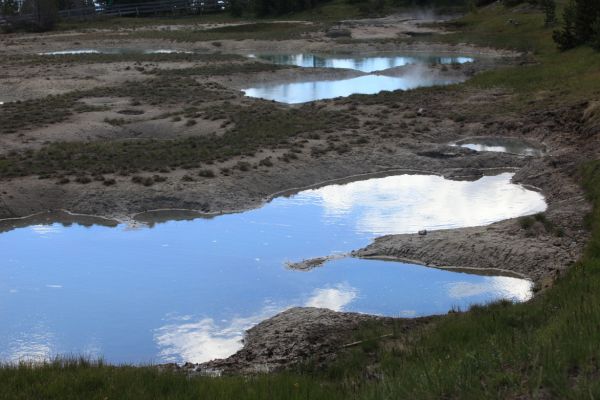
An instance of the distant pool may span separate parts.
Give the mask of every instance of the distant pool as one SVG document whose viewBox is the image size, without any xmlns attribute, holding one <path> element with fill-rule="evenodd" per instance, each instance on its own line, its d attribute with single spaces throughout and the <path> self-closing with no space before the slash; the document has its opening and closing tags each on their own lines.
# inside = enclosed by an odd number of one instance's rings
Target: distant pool
<svg viewBox="0 0 600 400">
<path fill-rule="evenodd" d="M 392 77 L 380 75 L 367 75 L 349 79 L 296 82 L 277 84 L 263 84 L 243 90 L 246 96 L 291 104 L 295 104 L 339 97 L 345 97 L 355 94 L 376 94 L 382 91 L 406 90 L 429 86 L 455 84 L 464 81 L 464 79 L 442 79 L 421 74 L 415 74 L 398 77 Z"/>
<path fill-rule="evenodd" d="M 298 54 L 262 54 L 250 55 L 250 57 L 260 59 L 281 65 L 293 65 L 301 67 L 326 68 L 337 68 L 352 69 L 367 73 L 413 64 L 461 64 L 473 62 L 475 58 L 463 56 L 441 56 L 421 54 L 405 55 L 384 55 L 362 56 L 317 55 L 300 53 Z"/>
<path fill-rule="evenodd" d="M 258 54 L 251 57 L 283 65 L 294 65 L 307 68 L 329 68 L 336 69 L 343 68 L 357 70 L 368 74 L 358 77 L 334 79 L 314 79 L 298 82 L 272 83 L 268 82 L 257 84 L 251 87 L 242 89 L 246 96 L 292 104 L 349 96 L 353 94 L 375 94 L 382 91 L 407 90 L 423 87 L 461 83 L 467 79 L 459 75 L 445 76 L 426 68 L 417 67 L 435 64 L 461 64 L 473 62 L 474 58 L 459 56 L 409 55 L 381 56 L 319 56 L 311 54 Z M 388 76 L 375 73 L 388 69 L 409 65 L 414 66 L 398 76 Z"/>
<path fill-rule="evenodd" d="M 193 53 L 188 51 L 169 49 L 156 49 L 144 50 L 128 48 L 117 48 L 115 49 L 75 49 L 56 51 L 38 53 L 38 55 L 56 56 L 67 55 L 78 55 L 101 54 L 114 54 L 112 55 L 121 54 L 170 54 Z"/>
<path fill-rule="evenodd" d="M 465 139 L 454 144 L 453 145 L 471 149 L 475 151 L 501 152 L 527 156 L 538 157 L 544 155 L 544 149 L 539 146 L 535 146 L 528 142 L 515 138 L 491 137 L 479 137 L 473 138 Z"/>
</svg>

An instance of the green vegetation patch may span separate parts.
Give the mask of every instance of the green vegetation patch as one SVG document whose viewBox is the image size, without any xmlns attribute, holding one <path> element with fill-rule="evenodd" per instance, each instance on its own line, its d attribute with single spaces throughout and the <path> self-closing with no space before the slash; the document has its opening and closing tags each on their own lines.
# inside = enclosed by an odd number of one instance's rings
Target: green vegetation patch
<svg viewBox="0 0 600 400">
<path fill-rule="evenodd" d="M 97 18 L 90 20 L 68 20 L 60 21 L 55 29 L 64 31 L 71 30 L 104 30 L 127 29 L 134 29 L 152 27 L 159 27 L 171 25 L 188 26 L 192 26 L 201 23 L 224 23 L 239 22 L 239 18 L 234 18 L 226 13 L 211 13 L 202 15 L 174 16 L 142 17 L 113 17 Z"/>
<path fill-rule="evenodd" d="M 69 93 L 62 95 L 51 95 L 45 98 L 24 101 L 10 102 L 3 105 L 0 109 L 0 133 L 13 133 L 26 128 L 38 127 L 60 122 L 65 120 L 75 112 L 88 112 L 98 110 L 98 108 L 89 106 L 77 102 L 81 97 L 81 93 Z"/>
<path fill-rule="evenodd" d="M 161 140 L 108 141 L 88 142 L 58 142 L 50 144 L 39 150 L 10 154 L 0 159 L 0 177 L 6 178 L 36 174 L 42 175 L 63 174 L 81 174 L 134 173 L 139 170 L 148 171 L 158 171 L 165 168 L 188 168 L 199 167 L 201 163 L 224 159 L 245 154 L 252 154 L 259 149 L 286 145 L 290 139 L 302 133 L 306 133 L 334 126 L 355 126 L 357 122 L 355 118 L 340 112 L 332 112 L 320 111 L 308 106 L 290 110 L 265 102 L 247 107 L 241 107 L 228 104 L 224 104 L 201 111 L 213 119 L 226 119 L 235 124 L 233 128 L 222 135 L 213 135 L 165 141 Z"/>
<path fill-rule="evenodd" d="M 88 63 L 102 63 L 135 62 L 141 63 L 152 62 L 205 62 L 210 63 L 243 61 L 247 59 L 239 55 L 216 53 L 162 53 L 146 54 L 133 51 L 115 54 L 101 54 L 95 53 L 73 54 L 41 55 L 13 55 L 3 56 L 0 63 L 4 65 L 25 65 L 29 66 L 36 65 L 63 64 Z"/>
<path fill-rule="evenodd" d="M 109 97 L 126 97 L 132 99 L 133 104 L 143 103 L 156 106 L 172 105 L 177 104 L 196 105 L 210 101 L 231 99 L 236 96 L 232 91 L 217 83 L 212 82 L 200 83 L 190 77 L 197 76 L 215 76 L 230 75 L 236 73 L 247 73 L 270 72 L 288 68 L 296 68 L 292 66 L 280 66 L 267 63 L 251 62 L 218 63 L 179 69 L 156 69 L 144 72 L 150 75 L 156 75 L 156 78 L 125 83 L 119 86 L 108 87 L 77 91 L 59 95 L 51 95 L 44 98 L 5 103 L 0 109 L 0 133 L 15 133 L 22 130 L 45 126 L 64 121 L 76 113 L 96 111 L 100 111 L 104 108 L 85 105 L 81 100 L 86 98 Z M 246 57 L 232 56 L 235 61 L 245 61 Z M 229 57 L 224 55 L 223 61 Z"/>
<path fill-rule="evenodd" d="M 519 218 L 519 223 L 522 229 L 526 230 L 526 236 L 530 237 L 535 236 L 541 231 L 560 237 L 564 236 L 564 230 L 546 217 L 545 213 L 539 213 L 532 216 L 527 216 Z"/>
<path fill-rule="evenodd" d="M 104 97 L 124 97 L 131 98 L 133 103 L 144 103 L 152 105 L 199 104 L 210 101 L 231 99 L 234 95 L 224 87 L 216 83 L 199 83 L 192 78 L 172 77 L 163 77 L 135 82 L 127 82 L 119 86 L 77 91 L 59 95 L 51 95 L 41 99 L 36 99 L 7 103 L 0 107 L 0 133 L 14 133 L 22 130 L 45 126 L 64 121 L 74 113 L 103 110 L 103 108 L 89 106 L 82 102 L 83 98 Z"/>
<path fill-rule="evenodd" d="M 481 46 L 514 50 L 530 53 L 526 57 L 518 60 L 512 66 L 489 71 L 477 75 L 466 83 L 466 87 L 487 88 L 505 88 L 517 94 L 515 108 L 519 109 L 529 102 L 554 96 L 554 101 L 568 102 L 588 96 L 596 96 L 600 94 L 600 54 L 587 47 L 578 48 L 561 53 L 552 39 L 553 27 L 546 27 L 544 11 L 534 9 L 525 13 L 520 13 L 513 10 L 496 6 L 480 10 L 463 18 L 457 31 L 448 35 L 443 35 L 439 39 L 453 43 L 471 43 Z"/>
<path fill-rule="evenodd" d="M 155 69 L 146 73 L 160 76 L 215 76 L 230 75 L 240 73 L 249 73 L 272 72 L 284 69 L 298 68 L 294 66 L 281 65 L 259 62 L 248 62 L 244 63 L 235 63 L 212 65 L 207 65 L 187 68 L 169 69 Z"/>
<path fill-rule="evenodd" d="M 98 399 L 252 399 L 260 400 L 271 399 L 299 400 L 336 398 L 336 387 L 323 387 L 315 390 L 310 377 L 301 378 L 291 375 L 280 375 L 274 376 L 264 375 L 253 377 L 197 378 L 189 379 L 183 374 L 167 371 L 160 371 L 153 367 L 112 366 L 99 362 L 93 362 L 83 359 L 63 359 L 41 366 L 22 364 L 18 366 L 0 368 L 0 380 L 3 384 L 1 398 L 6 399 L 55 399 L 65 400 Z"/>
</svg>

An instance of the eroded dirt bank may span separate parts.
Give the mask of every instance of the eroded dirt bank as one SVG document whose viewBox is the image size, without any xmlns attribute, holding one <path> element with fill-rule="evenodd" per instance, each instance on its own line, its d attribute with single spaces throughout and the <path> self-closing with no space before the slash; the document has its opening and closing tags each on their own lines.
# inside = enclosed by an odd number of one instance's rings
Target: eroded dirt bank
<svg viewBox="0 0 600 400">
<path fill-rule="evenodd" d="M 546 287 L 580 257 L 587 234 L 580 224 L 567 224 L 559 234 L 539 221 L 532 222 L 532 227 L 523 228 L 521 220 L 509 220 L 482 227 L 434 231 L 421 235 L 416 234 L 383 236 L 367 247 L 352 253 L 355 257 L 388 259 L 415 263 L 435 267 L 477 272 L 501 273 L 504 271 L 515 272 L 522 276 L 538 282 L 541 287 Z M 576 221 L 590 209 L 583 198 L 577 196 L 564 200 L 570 207 L 565 207 L 555 204 L 547 211 L 546 216 L 553 221 Z"/>
</svg>

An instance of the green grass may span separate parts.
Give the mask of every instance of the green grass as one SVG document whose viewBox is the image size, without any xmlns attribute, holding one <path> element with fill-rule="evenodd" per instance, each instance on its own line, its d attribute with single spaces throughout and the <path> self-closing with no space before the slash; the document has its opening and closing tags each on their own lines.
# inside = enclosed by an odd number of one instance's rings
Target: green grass
<svg viewBox="0 0 600 400">
<path fill-rule="evenodd" d="M 178 42 L 216 41 L 223 40 L 245 40 L 249 39 L 260 40 L 284 40 L 299 39 L 312 32 L 322 29 L 322 25 L 317 23 L 272 22 L 264 21 L 252 22 L 242 25 L 228 26 L 209 29 L 163 30 L 141 30 L 132 32 L 127 35 L 129 38 L 170 40 Z M 107 38 L 111 37 L 118 38 L 122 38 L 122 36 L 111 36 L 110 34 L 101 36 Z"/>
<path fill-rule="evenodd" d="M 229 12 L 221 12 L 198 15 L 151 17 L 122 17 L 100 18 L 89 21 L 61 21 L 55 30 L 66 31 L 73 30 L 86 31 L 108 29 L 139 29 L 153 26 L 184 25 L 192 26 L 201 24 L 218 23 L 238 23 L 242 22 L 259 23 L 268 22 L 273 20 L 280 21 L 296 21 L 333 22 L 349 19 L 384 16 L 393 13 L 410 12 L 414 10 L 414 0 L 386 0 L 382 9 L 374 7 L 375 0 L 352 1 L 344 0 L 330 0 L 308 10 L 275 16 L 258 17 L 247 11 L 240 17 L 233 17 Z M 423 8 L 433 10 L 441 14 L 463 12 L 467 9 L 465 0 L 433 0 Z"/>
<path fill-rule="evenodd" d="M 185 375 L 171 372 L 158 372 L 155 368 L 126 366 L 116 367 L 80 359 L 71 359 L 58 361 L 39 367 L 24 364 L 15 368 L 10 367 L 0 368 L 0 381 L 2 385 L 0 399 L 59 399 L 63 400 L 74 399 L 159 399 L 277 399 L 304 400 L 313 397 L 314 388 L 309 377 L 300 377 L 291 375 L 261 376 L 250 378 L 242 377 L 187 379 Z M 335 387 L 327 388 L 318 388 L 319 398 L 325 399 L 327 395 L 335 397 Z"/>
<path fill-rule="evenodd" d="M 455 33 L 437 38 L 447 42 L 458 43 L 465 42 L 487 47 L 517 50 L 529 54 L 524 58 L 528 65 L 517 65 L 486 72 L 478 75 L 466 83 L 465 87 L 488 88 L 504 88 L 517 94 L 514 105 L 518 108 L 531 101 L 538 101 L 542 99 L 553 98 L 565 103 L 590 96 L 600 95 L 600 54 L 587 47 L 581 47 L 565 52 L 560 52 L 552 39 L 553 28 L 544 28 L 544 15 L 540 10 L 527 13 L 515 13 L 512 9 L 496 8 L 481 9 L 477 14 L 470 14 L 463 18 L 459 30 Z M 511 19 L 519 22 L 517 26 L 506 22 Z"/>
<path fill-rule="evenodd" d="M 349 3 L 344 0 L 333 0 L 323 4 L 313 9 L 294 14 L 290 16 L 283 16 L 280 18 L 284 19 L 288 18 L 290 19 L 314 21 L 327 21 L 332 22 L 345 19 L 360 18 L 361 14 L 357 6 Z"/>
<path fill-rule="evenodd" d="M 99 18 L 93 20 L 79 21 L 74 20 L 70 21 L 61 21 L 57 26 L 56 30 L 66 31 L 71 30 L 119 29 L 132 29 L 143 28 L 153 26 L 178 25 L 191 25 L 213 23 L 231 23 L 245 21 L 241 18 L 232 17 L 229 13 L 208 13 L 210 14 L 179 16 L 151 17 L 121 17 Z"/>
<path fill-rule="evenodd" d="M 4 56 L 0 61 L 1 65 L 9 66 L 32 65 L 44 65 L 63 64 L 67 65 L 77 63 L 106 63 L 129 62 L 145 63 L 158 62 L 201 62 L 208 63 L 241 62 L 247 60 L 244 56 L 237 55 L 214 53 L 207 54 L 199 53 L 171 53 L 145 54 L 133 52 L 121 54 L 89 54 L 67 55 L 10 55 Z"/>
</svg>

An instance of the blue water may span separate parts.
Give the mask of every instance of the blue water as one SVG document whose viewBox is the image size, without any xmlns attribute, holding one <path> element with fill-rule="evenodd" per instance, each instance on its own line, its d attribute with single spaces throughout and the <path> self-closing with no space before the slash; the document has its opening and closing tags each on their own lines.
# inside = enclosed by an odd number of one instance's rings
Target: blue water
<svg viewBox="0 0 600 400">
<path fill-rule="evenodd" d="M 293 65 L 301 67 L 324 68 L 335 68 L 352 69 L 364 72 L 369 73 L 412 64 L 462 64 L 475 61 L 472 57 L 458 56 L 440 56 L 421 54 L 416 54 L 410 55 L 401 55 L 347 56 L 302 54 L 263 54 L 251 55 L 252 58 L 257 58 L 277 64 L 282 65 Z"/>
<path fill-rule="evenodd" d="M 246 96 L 265 99 L 290 104 L 294 104 L 339 97 L 345 97 L 355 94 L 375 94 L 385 90 L 391 91 L 398 90 L 406 90 L 428 86 L 453 84 L 459 82 L 455 79 L 442 79 L 424 74 L 414 74 L 398 77 L 394 77 L 379 75 L 366 75 L 354 78 L 335 80 L 327 80 L 303 82 L 294 82 L 279 84 L 262 84 L 243 90 Z"/>
<path fill-rule="evenodd" d="M 511 174 L 500 174 L 471 182 L 446 180 L 438 176 L 402 175 L 371 179 L 299 192 L 294 196 L 277 198 L 259 209 L 212 218 L 160 223 L 151 228 L 125 224 L 115 227 L 50 224 L 16 228 L 0 235 L 0 360 L 43 359 L 59 354 L 84 354 L 118 363 L 205 361 L 230 355 L 240 348 L 243 330 L 291 306 L 314 306 L 347 311 L 409 317 L 444 313 L 454 308 L 466 309 L 473 304 L 504 298 L 522 302 L 531 296 L 531 283 L 527 280 L 496 276 L 482 276 L 440 270 L 402 263 L 342 258 L 310 271 L 291 271 L 284 263 L 361 248 L 379 235 L 487 224 L 497 220 L 543 211 L 546 206 L 542 195 L 510 183 Z"/>
<path fill-rule="evenodd" d="M 372 73 L 392 68 L 413 64 L 425 65 L 430 64 L 462 64 L 475 61 L 473 58 L 460 56 L 442 56 L 422 55 L 400 56 L 365 56 L 361 57 L 341 56 L 319 56 L 311 54 L 259 54 L 252 57 L 283 65 L 294 65 L 307 68 L 341 68 L 358 70 L 369 74 L 357 77 L 325 80 L 314 80 L 299 82 L 273 83 L 261 83 L 249 88 L 242 89 L 246 96 L 292 104 L 349 96 L 353 94 L 375 94 L 382 91 L 407 90 L 423 87 L 460 83 L 467 78 L 456 77 L 441 77 L 423 68 L 413 68 L 398 76 L 387 76 Z"/>
</svg>

